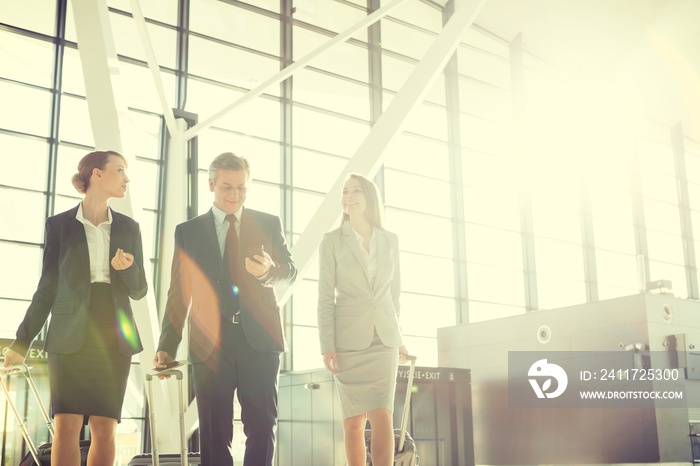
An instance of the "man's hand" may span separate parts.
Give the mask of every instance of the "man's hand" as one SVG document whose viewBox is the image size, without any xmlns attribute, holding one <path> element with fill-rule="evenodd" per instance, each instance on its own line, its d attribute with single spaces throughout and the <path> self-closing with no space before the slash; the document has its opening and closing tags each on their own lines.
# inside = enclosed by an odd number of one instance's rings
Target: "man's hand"
<svg viewBox="0 0 700 466">
<path fill-rule="evenodd" d="M 262 251 L 262 255 L 257 254 L 253 256 L 255 260 L 248 257 L 245 258 L 245 266 L 247 271 L 251 274 L 257 278 L 261 278 L 267 274 L 273 263 L 271 257 L 264 251 Z"/>
<path fill-rule="evenodd" d="M 154 367 L 155 369 L 159 369 L 163 370 L 167 368 L 166 364 L 175 361 L 169 353 L 162 351 L 158 351 L 155 355 L 153 359 Z M 159 376 L 160 380 L 170 378 L 170 376 Z"/>
</svg>

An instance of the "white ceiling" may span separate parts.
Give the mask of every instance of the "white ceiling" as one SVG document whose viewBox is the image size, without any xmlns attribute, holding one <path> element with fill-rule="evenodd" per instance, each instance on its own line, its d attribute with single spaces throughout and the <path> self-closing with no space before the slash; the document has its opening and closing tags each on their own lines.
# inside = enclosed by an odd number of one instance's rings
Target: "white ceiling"
<svg viewBox="0 0 700 466">
<path fill-rule="evenodd" d="M 526 49 L 553 64 L 563 75 L 579 84 L 591 87 L 622 86 L 632 90 L 647 114 L 667 124 L 684 123 L 685 130 L 700 140 L 700 0 L 487 0 L 475 23 L 510 41 L 520 32 Z"/>
</svg>

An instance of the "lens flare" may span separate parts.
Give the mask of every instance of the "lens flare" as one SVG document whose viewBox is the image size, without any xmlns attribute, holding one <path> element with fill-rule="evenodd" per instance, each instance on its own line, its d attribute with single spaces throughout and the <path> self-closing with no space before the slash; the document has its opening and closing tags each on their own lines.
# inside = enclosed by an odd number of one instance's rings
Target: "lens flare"
<svg viewBox="0 0 700 466">
<path fill-rule="evenodd" d="M 236 285 L 232 285 L 231 288 L 232 292 L 234 296 L 238 296 L 239 294 L 239 289 Z"/>
<path fill-rule="evenodd" d="M 124 309 L 118 309 L 117 315 L 119 327 L 126 343 L 133 348 L 137 348 L 139 347 L 137 334 L 133 326 L 132 319 L 130 319 Z"/>
</svg>

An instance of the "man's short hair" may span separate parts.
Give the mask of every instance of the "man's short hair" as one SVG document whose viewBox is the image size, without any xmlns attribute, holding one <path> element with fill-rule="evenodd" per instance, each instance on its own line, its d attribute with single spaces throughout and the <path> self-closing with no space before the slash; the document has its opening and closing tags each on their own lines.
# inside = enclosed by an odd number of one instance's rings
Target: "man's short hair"
<svg viewBox="0 0 700 466">
<path fill-rule="evenodd" d="M 250 169 L 248 161 L 245 157 L 239 156 L 231 152 L 226 152 L 217 156 L 210 164 L 208 172 L 210 180 L 215 180 L 217 171 L 220 170 L 229 170 L 233 171 L 246 170 L 246 179 L 249 179 L 250 175 Z"/>
</svg>

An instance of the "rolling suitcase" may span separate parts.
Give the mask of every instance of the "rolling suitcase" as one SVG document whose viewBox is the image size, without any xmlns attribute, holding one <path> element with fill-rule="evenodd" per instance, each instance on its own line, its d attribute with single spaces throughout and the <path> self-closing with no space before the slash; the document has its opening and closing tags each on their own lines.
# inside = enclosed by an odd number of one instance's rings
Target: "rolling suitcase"
<svg viewBox="0 0 700 466">
<path fill-rule="evenodd" d="M 401 424 L 400 428 L 394 430 L 394 445 L 395 449 L 394 454 L 394 466 L 419 466 L 420 462 L 415 443 L 413 439 L 407 431 L 408 418 L 410 409 L 410 402 L 415 368 L 416 356 L 408 356 L 407 358 L 410 362 L 410 366 L 407 383 L 407 387 Z M 371 466 L 371 430 L 365 430 L 365 440 L 367 447 L 367 466 Z"/>
<path fill-rule="evenodd" d="M 178 361 L 174 366 L 162 371 L 151 371 L 146 374 L 147 396 L 147 400 L 149 407 L 149 412 L 152 453 L 142 454 L 133 457 L 128 464 L 128 466 L 170 466 L 179 465 L 183 466 L 194 465 L 200 466 L 201 462 L 199 453 L 187 453 L 187 446 L 185 424 L 185 406 L 183 387 L 183 373 L 182 368 L 190 364 L 186 361 Z M 156 436 L 156 420 L 155 411 L 153 403 L 153 395 L 152 380 L 160 376 L 175 376 L 178 384 L 178 405 L 181 449 L 180 454 L 159 454 Z"/>
<path fill-rule="evenodd" d="M 20 466 L 51 466 L 51 455 L 52 443 L 47 443 L 37 447 L 37 452 L 40 462 L 39 464 L 35 461 L 31 453 L 28 453 L 21 462 Z M 87 457 L 90 446 L 90 440 L 81 440 L 80 445 L 81 465 L 84 466 L 87 464 Z"/>
<path fill-rule="evenodd" d="M 41 400 L 38 392 L 30 374 L 30 368 L 24 364 L 18 364 L 5 367 L 0 367 L 0 384 L 10 407 L 18 423 L 22 435 L 30 451 L 21 461 L 20 466 L 50 466 L 51 451 L 52 445 L 51 443 L 44 444 L 36 448 L 27 430 L 22 418 L 9 394 L 9 390 L 3 379 L 3 376 L 17 375 L 22 374 L 25 378 L 28 385 L 37 403 L 51 436 L 54 437 L 54 427 L 49 415 Z M 80 441 L 81 464 L 85 465 L 87 461 L 87 456 L 90 444 L 89 440 Z"/>
</svg>

